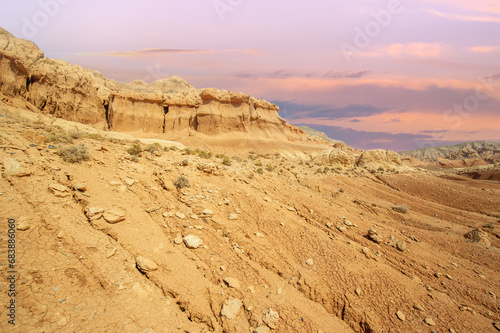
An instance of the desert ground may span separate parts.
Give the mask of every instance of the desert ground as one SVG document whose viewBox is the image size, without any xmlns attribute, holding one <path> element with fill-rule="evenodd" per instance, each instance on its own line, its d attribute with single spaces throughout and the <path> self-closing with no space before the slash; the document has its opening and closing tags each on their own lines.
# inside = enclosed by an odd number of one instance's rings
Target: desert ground
<svg viewBox="0 0 500 333">
<path fill-rule="evenodd" d="M 5 308 L 1 311 L 0 330 L 7 332 L 383 332 L 495 332 L 500 330 L 500 206 L 500 183 L 496 180 L 482 180 L 448 170 L 413 168 L 376 169 L 334 167 L 314 164 L 307 152 L 295 155 L 269 146 L 256 152 L 244 149 L 206 151 L 198 147 L 160 141 L 147 143 L 109 132 L 95 132 L 76 126 L 57 126 L 53 118 L 3 103 L 0 103 L 0 160 L 3 166 L 0 181 L 0 275 L 9 277 L 8 244 L 8 219 L 15 220 L 16 257 L 15 326 L 9 324 Z M 9 283 L 5 277 L 0 282 L 0 304 L 9 304 Z"/>
</svg>

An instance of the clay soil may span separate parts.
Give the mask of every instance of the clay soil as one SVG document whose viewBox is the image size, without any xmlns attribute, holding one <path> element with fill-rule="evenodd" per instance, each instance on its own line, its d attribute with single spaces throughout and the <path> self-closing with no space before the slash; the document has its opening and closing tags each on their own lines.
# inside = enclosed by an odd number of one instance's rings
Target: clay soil
<svg viewBox="0 0 500 333">
<path fill-rule="evenodd" d="M 212 158 L 203 158 L 200 153 L 171 149 L 143 153 L 136 158 L 127 152 L 132 142 L 73 134 L 73 143 L 59 142 L 71 134 L 49 124 L 50 120 L 42 117 L 36 122 L 23 118 L 15 107 L 0 106 L 0 161 L 14 159 L 23 171 L 17 175 L 4 175 L 0 180 L 0 299 L 1 306 L 0 332 L 238 332 L 485 332 L 497 332 L 494 324 L 500 320 L 500 251 L 500 183 L 461 177 L 442 177 L 430 171 L 380 172 L 373 174 L 361 168 L 335 169 L 312 165 L 306 160 L 270 151 L 266 154 L 248 154 L 243 158 L 213 154 Z M 9 219 L 16 219 L 16 326 L 9 325 L 5 307 L 9 301 L 7 244 Z M 89 153 L 89 159 L 74 163 L 64 161 L 57 151 L 65 145 L 84 145 Z M 474 228 L 486 232 L 489 246 L 472 242 L 463 236 Z M 188 248 L 182 240 L 187 235 L 199 236 L 203 244 L 195 249 Z M 111 224 L 105 219 L 106 212 L 123 212 L 124 220 Z M 177 188 L 174 183 L 180 175 L 189 178 L 190 187 Z M 369 229 L 375 229 L 383 242 L 376 243 L 367 237 Z M 154 262 L 149 269 L 142 268 L 136 259 L 140 256 Z M 410 209 L 405 213 L 392 208 L 406 204 Z M 104 216 L 90 214 L 98 207 L 105 211 Z"/>
</svg>

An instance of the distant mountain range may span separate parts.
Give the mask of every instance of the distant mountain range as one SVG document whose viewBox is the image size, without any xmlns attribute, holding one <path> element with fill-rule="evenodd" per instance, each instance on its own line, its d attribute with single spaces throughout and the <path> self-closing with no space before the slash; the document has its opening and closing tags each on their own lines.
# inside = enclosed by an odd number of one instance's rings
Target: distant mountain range
<svg viewBox="0 0 500 333">
<path fill-rule="evenodd" d="M 450 146 L 424 147 L 416 150 L 404 151 L 399 152 L 399 155 L 413 157 L 424 162 L 432 162 L 441 159 L 457 160 L 468 159 L 482 159 L 490 163 L 500 162 L 500 143 L 481 141 L 476 141 L 474 142 L 468 142 Z"/>
</svg>

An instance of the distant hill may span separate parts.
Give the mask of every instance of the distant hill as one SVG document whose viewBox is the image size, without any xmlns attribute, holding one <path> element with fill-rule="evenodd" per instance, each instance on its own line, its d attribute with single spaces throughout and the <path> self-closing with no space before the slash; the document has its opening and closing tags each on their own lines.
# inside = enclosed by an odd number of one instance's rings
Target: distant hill
<svg viewBox="0 0 500 333">
<path fill-rule="evenodd" d="M 481 141 L 476 141 L 474 142 L 468 142 L 450 146 L 425 147 L 415 150 L 398 152 L 403 156 L 407 156 L 412 157 L 424 162 L 433 162 L 439 159 L 459 160 L 466 159 L 482 159 L 490 163 L 500 162 L 500 143 Z"/>
<path fill-rule="evenodd" d="M 297 127 L 300 129 L 301 129 L 309 135 L 312 136 L 317 137 L 325 141 L 329 142 L 333 144 L 343 143 L 342 141 L 329 138 L 326 134 L 317 130 L 311 128 L 307 126 L 295 126 Z"/>
</svg>

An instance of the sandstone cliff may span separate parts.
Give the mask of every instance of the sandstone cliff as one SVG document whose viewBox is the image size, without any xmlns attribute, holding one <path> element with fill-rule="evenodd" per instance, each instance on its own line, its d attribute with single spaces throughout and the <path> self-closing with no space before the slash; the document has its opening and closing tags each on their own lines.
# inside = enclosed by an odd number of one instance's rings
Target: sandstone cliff
<svg viewBox="0 0 500 333">
<path fill-rule="evenodd" d="M 246 134 L 249 139 L 307 141 L 307 136 L 304 131 L 288 124 L 278 114 L 278 107 L 272 103 L 240 93 L 214 89 L 195 89 L 182 79 L 175 77 L 161 80 L 148 84 L 142 81 L 134 81 L 127 85 L 108 79 L 100 73 L 61 61 L 45 58 L 43 52 L 32 42 L 16 38 L 4 29 L 0 28 L 0 94 L 9 98 L 23 99 L 26 103 L 28 108 L 61 118 L 115 131 L 167 134 L 187 130 L 209 135 L 237 132 Z"/>
</svg>

